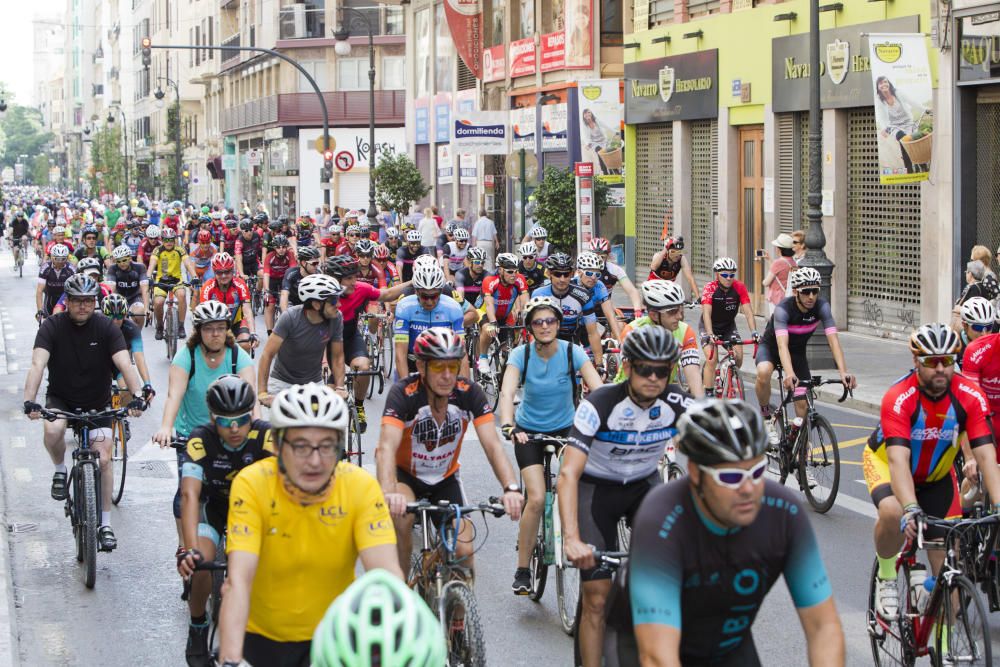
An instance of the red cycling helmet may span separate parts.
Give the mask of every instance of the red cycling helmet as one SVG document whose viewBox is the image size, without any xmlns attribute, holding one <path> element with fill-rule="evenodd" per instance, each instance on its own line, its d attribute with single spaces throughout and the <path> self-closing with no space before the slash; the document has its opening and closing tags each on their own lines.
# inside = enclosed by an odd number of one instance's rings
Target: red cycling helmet
<svg viewBox="0 0 1000 667">
<path fill-rule="evenodd" d="M 206 244 L 212 242 L 212 236 L 210 231 L 206 230 L 200 230 L 197 235 L 197 242 L 200 244 Z"/>
<path fill-rule="evenodd" d="M 122 232 L 127 231 L 127 226 L 125 222 L 118 222 L 113 229 L 113 231 L 118 232 Z"/>
<path fill-rule="evenodd" d="M 375 246 L 373 256 L 375 260 L 383 261 L 389 259 L 390 255 L 389 249 L 385 245 L 379 244 Z"/>
<path fill-rule="evenodd" d="M 228 252 L 221 252 L 214 255 L 211 261 L 211 265 L 213 272 L 217 272 L 233 271 L 235 264 L 234 259 Z"/>
<path fill-rule="evenodd" d="M 610 253 L 610 244 L 607 238 L 599 237 L 594 237 L 590 243 L 590 251 L 596 253 Z"/>
</svg>

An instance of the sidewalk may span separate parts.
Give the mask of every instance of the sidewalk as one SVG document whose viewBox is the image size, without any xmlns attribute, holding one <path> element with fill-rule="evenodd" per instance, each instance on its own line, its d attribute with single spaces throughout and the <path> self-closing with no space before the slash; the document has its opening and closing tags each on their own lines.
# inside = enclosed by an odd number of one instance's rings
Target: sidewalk
<svg viewBox="0 0 1000 667">
<path fill-rule="evenodd" d="M 12 579 L 11 550 L 9 540 L 9 525 L 7 517 L 7 489 L 2 475 L 0 475 L 0 513 L 2 513 L 2 524 L 0 524 L 0 667 L 13 667 L 19 664 L 18 653 L 16 619 L 16 602 Z M 7 341 L 4 333 L 11 330 L 10 316 L 5 308 L 0 308 L 0 375 L 6 375 L 11 372 L 15 372 L 13 368 L 8 368 L 7 357 Z M 3 261 L 0 270 L 9 268 L 10 261 Z M 10 259 L 9 254 L 4 259 Z"/>
</svg>

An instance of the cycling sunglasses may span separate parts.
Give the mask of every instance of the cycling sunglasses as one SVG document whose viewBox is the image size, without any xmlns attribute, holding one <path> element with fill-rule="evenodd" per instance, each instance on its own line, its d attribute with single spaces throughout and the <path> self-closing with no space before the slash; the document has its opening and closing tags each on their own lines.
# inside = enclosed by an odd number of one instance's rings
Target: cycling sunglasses
<svg viewBox="0 0 1000 667">
<path fill-rule="evenodd" d="M 731 489 L 739 489 L 747 479 L 751 480 L 755 485 L 761 483 L 767 467 L 767 459 L 761 461 L 750 469 L 746 470 L 739 468 L 714 468 L 698 464 L 698 469 L 712 477 L 715 482 L 721 486 Z"/>
<path fill-rule="evenodd" d="M 800 288 L 798 291 L 800 295 L 807 296 L 815 296 L 819 294 L 820 290 L 819 288 Z"/>
<path fill-rule="evenodd" d="M 936 355 L 932 356 L 921 356 L 917 358 L 921 366 L 925 368 L 932 369 L 936 368 L 939 364 L 943 365 L 945 368 L 953 366 L 957 360 L 956 355 Z"/>
<path fill-rule="evenodd" d="M 633 363 L 632 368 L 633 372 L 642 377 L 647 378 L 653 376 L 657 379 L 665 379 L 669 377 L 673 369 L 672 365 L 663 366 L 644 363 Z"/>
<path fill-rule="evenodd" d="M 418 299 L 422 301 L 430 301 L 438 299 L 441 293 L 436 291 L 431 293 L 417 292 Z"/>
<path fill-rule="evenodd" d="M 442 373 L 446 371 L 449 371 L 455 374 L 459 373 L 461 362 L 457 360 L 431 360 L 427 362 L 428 370 L 435 373 Z"/>
<path fill-rule="evenodd" d="M 571 276 L 573 272 L 555 271 L 550 271 L 549 275 L 552 277 L 562 278 L 566 278 Z"/>
<path fill-rule="evenodd" d="M 986 332 L 992 329 L 993 325 L 989 324 L 967 324 L 971 329 L 977 332 Z"/>
<path fill-rule="evenodd" d="M 720 272 L 719 275 L 722 278 L 731 279 L 736 277 L 736 273 L 734 272 Z"/>
<path fill-rule="evenodd" d="M 530 324 L 532 327 L 539 326 L 551 326 L 555 324 L 559 321 L 557 317 L 553 317 L 549 316 L 551 317 L 537 318 L 532 320 Z"/>
<path fill-rule="evenodd" d="M 215 416 L 213 417 L 218 428 L 222 429 L 233 428 L 239 428 L 250 423 L 252 419 L 251 413 L 246 413 L 235 417 Z"/>
<path fill-rule="evenodd" d="M 591 278 L 598 278 L 601 276 L 601 272 L 597 271 L 585 270 L 581 272 L 584 277 Z"/>
</svg>

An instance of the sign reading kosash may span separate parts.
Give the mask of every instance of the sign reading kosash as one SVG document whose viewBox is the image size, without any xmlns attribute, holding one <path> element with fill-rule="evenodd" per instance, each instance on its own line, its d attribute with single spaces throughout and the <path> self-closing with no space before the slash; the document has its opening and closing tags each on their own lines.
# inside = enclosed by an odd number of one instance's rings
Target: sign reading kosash
<svg viewBox="0 0 1000 667">
<path fill-rule="evenodd" d="M 452 142 L 454 151 L 458 153 L 482 155 L 499 155 L 508 153 L 508 113 L 503 111 L 481 111 L 475 112 L 456 113 L 454 117 Z"/>
</svg>

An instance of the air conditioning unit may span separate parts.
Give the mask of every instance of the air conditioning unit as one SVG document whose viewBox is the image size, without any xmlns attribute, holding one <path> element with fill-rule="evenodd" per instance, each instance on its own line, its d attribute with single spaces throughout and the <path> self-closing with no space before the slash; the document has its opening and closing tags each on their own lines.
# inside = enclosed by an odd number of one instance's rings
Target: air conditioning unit
<svg viewBox="0 0 1000 667">
<path fill-rule="evenodd" d="M 307 36 L 306 23 L 306 4 L 296 4 L 291 6 L 292 14 L 293 38 L 303 38 Z"/>
</svg>

